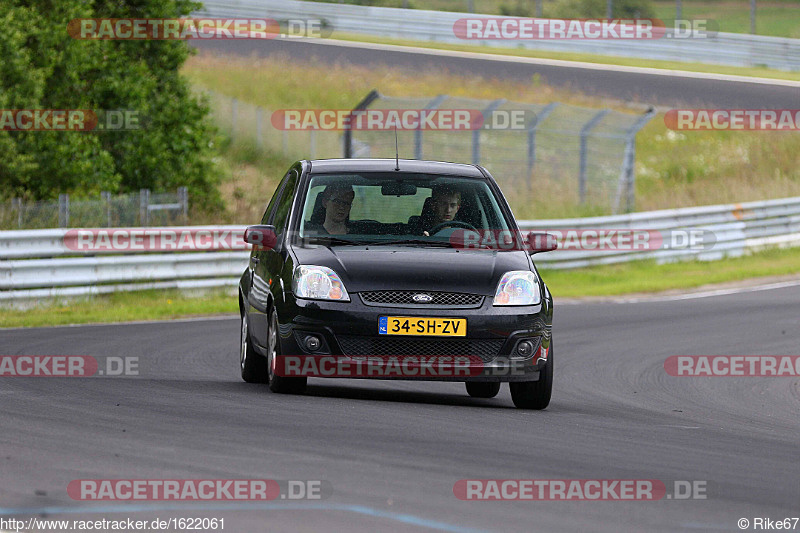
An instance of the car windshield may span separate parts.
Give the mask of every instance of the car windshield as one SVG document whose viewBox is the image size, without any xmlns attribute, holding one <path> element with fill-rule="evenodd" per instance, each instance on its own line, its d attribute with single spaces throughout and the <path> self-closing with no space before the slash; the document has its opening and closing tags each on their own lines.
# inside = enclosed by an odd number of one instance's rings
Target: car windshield
<svg viewBox="0 0 800 533">
<path fill-rule="evenodd" d="M 485 180 L 465 177 L 402 173 L 363 173 L 359 174 L 326 174 L 312 176 L 304 201 L 297 234 L 303 242 L 320 243 L 330 246 L 354 244 L 399 244 L 437 246 L 447 246 L 453 234 L 459 230 L 508 230 L 509 226 L 494 194 Z"/>
</svg>

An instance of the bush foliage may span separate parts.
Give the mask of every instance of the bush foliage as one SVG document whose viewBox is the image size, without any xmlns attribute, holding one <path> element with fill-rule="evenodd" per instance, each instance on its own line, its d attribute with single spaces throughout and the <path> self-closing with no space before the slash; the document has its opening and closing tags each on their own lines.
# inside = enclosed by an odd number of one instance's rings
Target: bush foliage
<svg viewBox="0 0 800 533">
<path fill-rule="evenodd" d="M 188 83 L 177 72 L 191 52 L 186 41 L 128 40 L 75 40 L 66 33 L 69 20 L 84 18 L 169 18 L 186 16 L 200 5 L 187 0 L 92 0 L 81 2 L 65 2 L 61 0 L 4 0 L 0 5 L 0 58 L 0 109 L 46 109 L 135 110 L 143 123 L 140 130 L 108 132 L 0 131 L 0 196 L 18 196 L 34 199 L 54 198 L 60 193 L 92 197 L 102 190 L 121 193 L 146 188 L 156 191 L 173 190 L 179 186 L 188 186 L 192 200 L 207 207 L 220 204 L 216 186 L 220 173 L 214 162 L 215 129 L 207 117 L 208 106 L 191 94 Z"/>
</svg>

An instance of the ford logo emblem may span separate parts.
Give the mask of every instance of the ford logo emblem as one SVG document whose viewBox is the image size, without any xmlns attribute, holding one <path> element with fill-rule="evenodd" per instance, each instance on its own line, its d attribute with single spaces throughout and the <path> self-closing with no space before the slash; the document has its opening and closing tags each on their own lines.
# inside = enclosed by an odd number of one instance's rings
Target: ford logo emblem
<svg viewBox="0 0 800 533">
<path fill-rule="evenodd" d="M 432 301 L 433 297 L 427 294 L 415 294 L 412 298 L 414 302 L 421 303 L 428 303 Z"/>
</svg>

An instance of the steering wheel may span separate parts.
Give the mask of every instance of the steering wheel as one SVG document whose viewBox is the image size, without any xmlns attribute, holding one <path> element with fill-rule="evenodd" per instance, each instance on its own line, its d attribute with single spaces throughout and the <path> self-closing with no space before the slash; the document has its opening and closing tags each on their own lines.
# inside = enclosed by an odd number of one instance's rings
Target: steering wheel
<svg viewBox="0 0 800 533">
<path fill-rule="evenodd" d="M 478 232 L 478 230 L 472 225 L 466 222 L 452 220 L 454 221 L 446 221 L 438 224 L 433 227 L 429 230 L 429 234 L 433 235 L 442 229 L 453 226 L 460 227 L 473 230 L 473 231 Z"/>
</svg>

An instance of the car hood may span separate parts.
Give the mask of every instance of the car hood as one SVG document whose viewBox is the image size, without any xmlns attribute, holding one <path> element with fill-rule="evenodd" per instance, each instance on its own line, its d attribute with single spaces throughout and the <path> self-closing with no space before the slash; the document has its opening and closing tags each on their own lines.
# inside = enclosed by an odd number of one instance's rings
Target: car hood
<svg viewBox="0 0 800 533">
<path fill-rule="evenodd" d="M 526 270 L 530 269 L 527 253 L 523 251 L 463 250 L 448 248 L 405 246 L 338 246 L 330 247 L 293 247 L 299 264 L 326 266 L 334 270 L 341 278 L 350 293 L 375 290 L 411 290 L 457 292 L 477 294 L 492 296 L 502 275 L 510 270 Z"/>
</svg>

